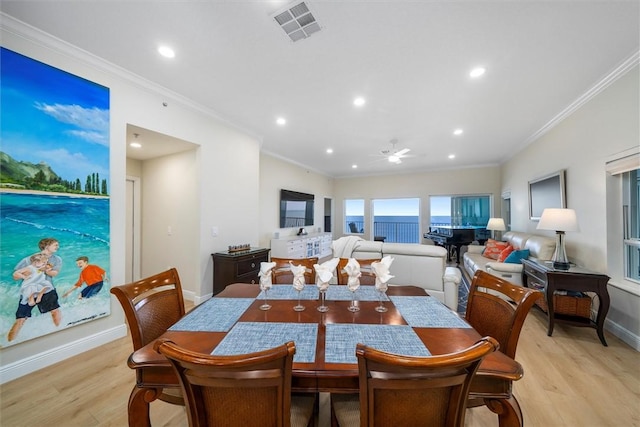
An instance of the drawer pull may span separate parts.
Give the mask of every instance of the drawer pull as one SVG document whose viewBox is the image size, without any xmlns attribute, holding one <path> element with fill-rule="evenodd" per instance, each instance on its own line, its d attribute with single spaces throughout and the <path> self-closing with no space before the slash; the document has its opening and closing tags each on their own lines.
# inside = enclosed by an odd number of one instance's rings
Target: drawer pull
<svg viewBox="0 0 640 427">
<path fill-rule="evenodd" d="M 253 262 L 251 264 L 252 269 L 253 268 L 257 265 Z"/>
</svg>

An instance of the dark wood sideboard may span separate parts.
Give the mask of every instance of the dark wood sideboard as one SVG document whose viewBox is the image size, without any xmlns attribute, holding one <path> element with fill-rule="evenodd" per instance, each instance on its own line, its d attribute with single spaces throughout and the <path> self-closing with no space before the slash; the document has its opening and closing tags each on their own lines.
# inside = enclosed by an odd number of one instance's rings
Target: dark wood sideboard
<svg viewBox="0 0 640 427">
<path fill-rule="evenodd" d="M 523 282 L 525 286 L 538 288 L 544 291 L 547 309 L 548 321 L 548 336 L 552 335 L 555 322 L 561 322 L 570 324 L 574 326 L 583 326 L 595 328 L 602 345 L 607 346 L 604 334 L 604 322 L 610 306 L 610 300 L 607 288 L 609 277 L 580 267 L 572 267 L 568 270 L 554 270 L 552 263 L 527 259 L 522 261 L 524 265 L 523 272 Z M 591 316 L 587 317 L 556 313 L 554 309 L 554 293 L 561 290 L 593 293 L 599 298 L 599 305 L 594 321 Z"/>
<path fill-rule="evenodd" d="M 261 262 L 268 262 L 270 249 L 264 248 L 251 248 L 250 250 L 238 252 L 231 252 L 227 251 L 217 252 L 212 254 L 214 266 L 213 279 L 213 296 L 224 290 L 227 285 L 234 283 L 259 283 L 259 279 L 258 275 Z"/>
</svg>

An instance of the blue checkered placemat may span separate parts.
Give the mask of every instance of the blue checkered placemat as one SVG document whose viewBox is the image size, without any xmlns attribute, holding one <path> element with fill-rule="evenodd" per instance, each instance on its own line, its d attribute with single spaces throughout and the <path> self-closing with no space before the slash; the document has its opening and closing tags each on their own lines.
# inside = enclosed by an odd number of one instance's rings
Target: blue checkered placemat
<svg viewBox="0 0 640 427">
<path fill-rule="evenodd" d="M 303 363 L 313 363 L 315 359 L 318 324 L 314 323 L 289 323 L 267 322 L 238 322 L 231 330 L 211 354 L 216 355 L 233 355 L 251 353 L 275 347 L 294 340 L 296 347 L 296 352 L 294 356 L 294 362 Z"/>
<path fill-rule="evenodd" d="M 392 296 L 391 300 L 408 324 L 413 327 L 455 328 L 471 328 L 465 321 L 434 297 L 398 296 Z"/>
<path fill-rule="evenodd" d="M 352 292 L 348 290 L 347 285 L 330 285 L 327 291 L 326 298 L 327 301 L 340 301 L 344 300 L 348 301 L 352 301 Z M 357 290 L 355 294 L 355 299 L 358 301 L 379 301 L 379 293 L 376 291 L 375 286 L 369 285 L 361 285 Z M 383 297 L 383 301 L 390 301 L 386 294 Z"/>
<path fill-rule="evenodd" d="M 294 289 L 292 285 L 273 285 L 267 294 L 267 299 L 278 300 L 298 300 L 298 292 Z M 319 300 L 319 292 L 317 287 L 314 283 L 313 285 L 306 285 L 300 293 L 300 300 Z M 257 299 L 263 299 L 265 293 L 261 292 Z"/>
<path fill-rule="evenodd" d="M 430 353 L 410 326 L 404 325 L 375 325 L 353 324 L 326 324 L 325 363 L 357 363 L 355 352 L 357 343 L 361 343 L 383 351 L 410 356 L 430 356 Z"/>
<path fill-rule="evenodd" d="M 254 298 L 227 298 L 215 297 L 208 300 L 198 307 L 186 315 L 175 324 L 168 329 L 172 331 L 195 331 L 218 332 L 227 332 L 254 301 Z"/>
</svg>

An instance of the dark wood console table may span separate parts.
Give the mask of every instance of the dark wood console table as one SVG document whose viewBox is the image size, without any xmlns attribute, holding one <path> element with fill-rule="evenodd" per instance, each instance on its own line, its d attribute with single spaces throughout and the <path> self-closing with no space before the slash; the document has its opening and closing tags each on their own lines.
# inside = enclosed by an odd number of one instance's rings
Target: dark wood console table
<svg viewBox="0 0 640 427">
<path fill-rule="evenodd" d="M 609 277 L 605 275 L 589 271 L 580 267 L 572 267 L 568 270 L 555 270 L 551 262 L 536 261 L 527 259 L 522 261 L 524 265 L 523 272 L 523 283 L 528 287 L 534 284 L 543 285 L 547 304 L 548 326 L 548 336 L 552 335 L 555 321 L 567 323 L 576 326 L 592 327 L 596 329 L 599 338 L 603 345 L 607 345 L 604 335 L 604 322 L 610 306 L 610 300 L 607 288 Z M 562 290 L 582 292 L 591 292 L 596 294 L 599 300 L 599 305 L 595 322 L 590 318 L 554 313 L 554 291 Z"/>
<path fill-rule="evenodd" d="M 213 281 L 213 296 L 224 290 L 227 285 L 233 283 L 259 283 L 258 275 L 261 262 L 268 262 L 268 256 L 270 249 L 266 248 L 251 248 L 250 250 L 237 252 L 231 252 L 225 251 L 212 254 L 214 264 Z"/>
</svg>

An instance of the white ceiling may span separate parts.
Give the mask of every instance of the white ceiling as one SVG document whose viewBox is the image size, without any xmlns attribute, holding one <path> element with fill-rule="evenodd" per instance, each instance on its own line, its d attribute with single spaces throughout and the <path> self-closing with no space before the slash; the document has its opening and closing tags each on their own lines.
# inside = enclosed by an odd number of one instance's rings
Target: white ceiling
<svg viewBox="0 0 640 427">
<path fill-rule="evenodd" d="M 640 48 L 640 1 L 618 1 L 543 1 L 505 0 L 355 1 L 315 0 L 307 2 L 323 29 L 306 39 L 292 43 L 269 15 L 290 2 L 233 0 L 221 1 L 107 1 L 1 1 L 1 11 L 201 104 L 228 121 L 262 138 L 262 149 L 328 175 L 338 177 L 497 164 L 519 151 L 540 131 Z M 397 148 L 410 148 L 413 156 L 396 165 L 374 156 L 397 137 Z M 160 57 L 155 50 L 161 42 L 172 46 L 177 54 L 173 61 Z M 467 77 L 471 68 L 483 64 L 488 72 L 476 81 Z M 356 96 L 365 96 L 367 103 L 359 109 L 351 103 Z M 288 125 L 282 127 L 275 124 L 277 116 L 285 116 Z M 452 133 L 455 128 L 464 128 L 464 135 L 455 138 Z"/>
</svg>

